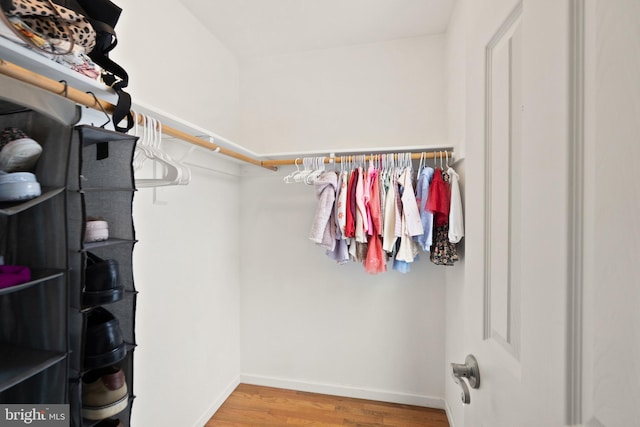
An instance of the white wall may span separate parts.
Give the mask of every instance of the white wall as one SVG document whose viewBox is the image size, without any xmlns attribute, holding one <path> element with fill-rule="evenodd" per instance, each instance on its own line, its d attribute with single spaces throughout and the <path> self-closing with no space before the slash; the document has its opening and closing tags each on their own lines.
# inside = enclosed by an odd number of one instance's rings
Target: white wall
<svg viewBox="0 0 640 427">
<path fill-rule="evenodd" d="M 444 385 L 445 268 L 433 266 L 425 255 L 407 276 L 393 271 L 373 277 L 356 264 L 338 266 L 307 238 L 316 203 L 313 189 L 303 184 L 286 185 L 281 181 L 290 168 L 276 174 L 252 171 L 242 180 L 242 242 L 251 242 L 242 248 L 242 381 L 327 393 L 443 407 Z M 241 142 L 256 152 L 325 152 L 331 149 L 352 150 L 368 147 L 390 148 L 408 146 L 442 145 L 445 141 L 444 37 L 440 35 L 253 59 L 241 63 Z"/>
<path fill-rule="evenodd" d="M 614 2 L 600 0 L 590 3 L 587 12 L 587 95 L 585 185 L 585 270 L 584 275 L 585 297 L 585 350 L 584 425 L 602 425 L 618 427 L 636 424 L 640 414 L 637 402 L 640 398 L 640 290 L 639 284 L 640 270 L 637 255 L 640 251 L 640 228 L 638 220 L 640 205 L 640 100 L 640 32 L 637 25 L 640 20 L 640 4 L 634 0 L 621 0 Z"/>
<path fill-rule="evenodd" d="M 239 178 L 192 167 L 192 180 L 190 185 L 140 190 L 135 194 L 134 217 L 138 242 L 134 251 L 134 270 L 136 285 L 139 290 L 136 331 L 139 345 L 135 352 L 135 402 L 132 425 L 149 426 L 202 426 L 237 383 L 240 367 L 240 297 L 237 255 L 239 248 L 237 233 L 239 226 Z M 212 168 L 237 173 L 237 166 L 201 151 L 189 157 Z M 137 176 L 152 177 L 152 168 L 148 165 Z M 169 152 L 178 153 L 177 144 L 168 143 Z"/>
<path fill-rule="evenodd" d="M 240 372 L 240 301 L 238 251 L 239 212 L 240 208 L 239 178 L 192 167 L 192 182 L 187 186 L 139 190 L 134 198 L 134 217 L 138 241 L 134 253 L 134 274 L 139 292 L 137 318 L 137 337 L 139 345 L 135 354 L 135 402 L 132 425 L 147 426 L 202 426 L 237 383 Z M 179 2 L 164 0 L 150 5 L 144 2 L 123 0 L 115 2 L 124 10 L 116 29 L 121 40 L 111 56 L 130 73 L 130 92 L 135 103 L 148 105 L 230 138 L 237 137 L 238 65 L 233 55 L 194 18 Z M 191 158 L 211 167 L 237 173 L 239 166 L 199 150 Z M 187 148 L 176 141 L 165 145 L 179 157 Z M 137 177 L 149 177 L 150 169 L 148 165 Z"/>
<path fill-rule="evenodd" d="M 300 152 L 318 150 L 399 146 L 418 146 L 443 144 L 446 133 L 444 103 L 443 35 L 402 39 L 386 42 L 312 51 L 295 54 L 258 58 L 241 64 L 240 142 L 247 147 L 259 153 Z"/>
<path fill-rule="evenodd" d="M 147 2 L 132 0 L 119 0 L 115 2 L 124 10 L 116 27 L 120 42 L 109 56 L 128 71 L 130 77 L 129 90 L 134 102 L 154 107 L 206 129 L 213 130 L 219 135 L 234 140 L 237 136 L 238 100 L 238 65 L 236 59 L 222 43 L 205 29 L 202 25 L 180 2 L 172 0 L 154 1 L 152 7 Z"/>
<path fill-rule="evenodd" d="M 242 181 L 241 243 L 242 278 L 242 365 L 244 381 L 296 389 L 435 406 L 441 406 L 444 393 L 444 268 L 432 265 L 425 254 L 406 275 L 393 271 L 378 275 L 368 275 L 360 264 L 337 265 L 326 257 L 323 250 L 308 240 L 309 227 L 315 211 L 316 201 L 313 188 L 304 184 L 284 184 L 282 178 L 290 169 L 277 173 L 252 173 Z"/>
</svg>

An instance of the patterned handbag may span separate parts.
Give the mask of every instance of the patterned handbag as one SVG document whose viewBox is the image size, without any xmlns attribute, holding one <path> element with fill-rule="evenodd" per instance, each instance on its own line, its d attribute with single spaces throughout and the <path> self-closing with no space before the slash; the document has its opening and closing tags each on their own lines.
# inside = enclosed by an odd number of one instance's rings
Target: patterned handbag
<svg viewBox="0 0 640 427">
<path fill-rule="evenodd" d="M 12 30 L 24 41 L 50 54 L 69 54 L 75 45 L 81 46 L 88 54 L 96 44 L 96 34 L 92 26 L 84 15 L 78 11 L 79 7 L 74 9 L 72 4 L 61 5 L 49 0 L 2 0 L 3 13 L 2 17 Z"/>
</svg>

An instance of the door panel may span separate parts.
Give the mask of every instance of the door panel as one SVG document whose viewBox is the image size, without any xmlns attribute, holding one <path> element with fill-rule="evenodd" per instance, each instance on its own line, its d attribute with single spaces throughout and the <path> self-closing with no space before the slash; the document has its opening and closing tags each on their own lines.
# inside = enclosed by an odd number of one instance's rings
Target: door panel
<svg viewBox="0 0 640 427">
<path fill-rule="evenodd" d="M 494 340 L 515 357 L 519 354 L 520 331 L 519 327 L 520 309 L 519 291 L 521 222 L 520 209 L 521 182 L 520 175 L 522 168 L 521 143 L 522 121 L 522 68 L 521 64 L 522 38 L 522 8 L 518 7 L 498 31 L 487 47 L 486 56 L 486 125 L 485 145 L 486 149 L 485 182 L 486 229 L 485 264 L 485 300 L 484 338 Z"/>
<path fill-rule="evenodd" d="M 468 218 L 465 269 L 465 342 L 468 353 L 475 355 L 480 368 L 481 387 L 471 391 L 471 403 L 465 407 L 464 427 L 552 427 L 565 425 L 566 407 L 566 357 L 568 218 L 568 124 L 569 2 L 553 0 L 487 0 L 472 3 L 469 16 L 474 16 L 467 41 L 468 65 L 466 122 L 467 152 L 466 200 Z"/>
</svg>

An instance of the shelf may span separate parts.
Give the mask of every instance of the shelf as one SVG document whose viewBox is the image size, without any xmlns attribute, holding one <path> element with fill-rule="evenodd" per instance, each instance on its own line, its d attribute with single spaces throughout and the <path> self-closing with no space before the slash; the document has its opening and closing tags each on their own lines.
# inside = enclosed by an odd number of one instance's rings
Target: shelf
<svg viewBox="0 0 640 427">
<path fill-rule="evenodd" d="M 2 215 L 9 216 L 17 214 L 42 203 L 56 196 L 64 191 L 64 187 L 58 187 L 54 188 L 44 187 L 41 195 L 35 198 L 26 201 L 14 202 L 0 202 L 0 214 Z"/>
<path fill-rule="evenodd" d="M 116 304 L 122 301 L 127 297 L 136 296 L 140 293 L 138 291 L 124 290 L 122 299 L 117 300 L 112 302 L 95 305 L 86 306 L 80 307 L 73 307 L 81 313 L 86 313 L 98 307 L 103 307 L 107 308 L 111 305 Z"/>
<path fill-rule="evenodd" d="M 133 192 L 137 191 L 137 189 L 129 187 L 128 188 L 120 187 L 91 187 L 87 188 L 83 188 L 77 192 L 82 193 L 84 193 L 83 194 L 95 192 Z"/>
<path fill-rule="evenodd" d="M 84 243 L 83 247 L 82 252 L 104 247 L 117 245 L 132 244 L 137 243 L 137 240 L 122 239 L 114 238 L 110 238 L 110 239 L 103 241 L 96 242 Z"/>
<path fill-rule="evenodd" d="M 41 372 L 66 358 L 66 353 L 61 353 L 16 347 L 0 348 L 0 365 L 2 368 L 0 371 L 0 392 L 4 391 L 21 382 Z"/>
<path fill-rule="evenodd" d="M 32 280 L 28 282 L 19 285 L 13 286 L 8 288 L 0 289 L 0 296 L 12 293 L 21 291 L 28 288 L 40 283 L 44 282 L 63 276 L 65 272 L 64 270 L 54 269 L 31 269 Z"/>
<path fill-rule="evenodd" d="M 42 75 L 44 75 L 58 81 L 65 80 L 73 87 L 80 90 L 96 92 L 97 95 L 108 100 L 112 100 L 117 98 L 113 90 L 106 85 L 96 79 L 91 78 L 73 70 L 48 58 L 33 48 L 26 47 L 21 41 L 12 41 L 16 36 L 13 33 L 3 22 L 0 22 L 0 34 L 13 39 L 9 40 L 4 37 L 0 37 L 0 55 L 4 60 L 9 61 Z"/>
</svg>

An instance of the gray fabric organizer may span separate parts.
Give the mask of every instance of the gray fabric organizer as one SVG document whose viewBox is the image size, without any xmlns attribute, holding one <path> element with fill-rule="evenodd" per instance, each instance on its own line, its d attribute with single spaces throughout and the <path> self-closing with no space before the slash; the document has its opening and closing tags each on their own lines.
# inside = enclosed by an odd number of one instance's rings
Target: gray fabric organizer
<svg viewBox="0 0 640 427">
<path fill-rule="evenodd" d="M 133 351 L 135 347 L 135 314 L 137 293 L 133 282 L 132 253 L 135 242 L 135 232 L 132 219 L 132 204 L 134 192 L 132 161 L 136 137 L 89 126 L 74 127 L 80 116 L 80 107 L 62 97 L 0 75 L 0 130 L 10 126 L 19 128 L 42 145 L 43 152 L 34 171 L 43 189 L 43 196 L 21 203 L 0 203 L 0 255 L 4 255 L 5 263 L 27 265 L 33 272 L 33 281 L 22 285 L 0 290 L 0 403 L 47 404 L 70 403 L 71 426 L 93 426 L 99 422 L 81 419 L 81 376 L 86 372 L 83 363 L 84 332 L 87 313 L 94 308 L 81 305 L 88 250 L 104 259 L 116 259 L 125 294 L 122 300 L 103 306 L 118 319 L 128 350 L 125 358 L 117 364 L 125 371 L 130 398 L 128 408 L 118 415 L 125 426 L 129 426 L 133 396 Z M 84 244 L 84 227 L 87 216 L 99 216 L 108 220 L 110 240 Z M 101 161 L 97 159 L 96 147 L 108 145 L 109 156 Z"/>
</svg>

